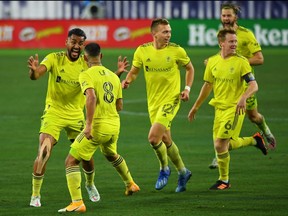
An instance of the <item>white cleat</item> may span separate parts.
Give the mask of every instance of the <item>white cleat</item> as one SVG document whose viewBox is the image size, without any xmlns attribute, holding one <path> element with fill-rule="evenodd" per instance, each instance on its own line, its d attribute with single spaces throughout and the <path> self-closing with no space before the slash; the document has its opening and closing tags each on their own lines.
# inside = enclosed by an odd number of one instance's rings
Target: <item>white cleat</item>
<svg viewBox="0 0 288 216">
<path fill-rule="evenodd" d="M 96 202 L 100 201 L 100 195 L 95 185 L 94 184 L 90 186 L 88 186 L 86 185 L 85 187 L 88 193 L 89 197 L 89 198 L 92 202 Z"/>
<path fill-rule="evenodd" d="M 41 207 L 40 196 L 31 196 L 30 206 L 35 207 Z"/>
<path fill-rule="evenodd" d="M 207 166 L 211 169 L 215 169 L 218 168 L 218 163 L 216 158 L 215 157 L 209 166 Z"/>
</svg>

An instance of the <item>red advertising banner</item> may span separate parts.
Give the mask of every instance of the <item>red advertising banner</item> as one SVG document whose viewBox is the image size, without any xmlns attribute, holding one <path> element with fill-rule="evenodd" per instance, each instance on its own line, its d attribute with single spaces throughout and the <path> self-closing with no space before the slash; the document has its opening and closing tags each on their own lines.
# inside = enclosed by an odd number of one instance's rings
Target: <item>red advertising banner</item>
<svg viewBox="0 0 288 216">
<path fill-rule="evenodd" d="M 134 48 L 145 42 L 152 40 L 152 37 L 150 33 L 150 28 L 151 20 L 139 20 L 0 20 L 0 48 L 61 48 L 65 47 L 65 41 L 69 30 L 76 27 L 83 29 L 87 36 L 87 42 L 97 42 L 104 48 Z"/>
</svg>

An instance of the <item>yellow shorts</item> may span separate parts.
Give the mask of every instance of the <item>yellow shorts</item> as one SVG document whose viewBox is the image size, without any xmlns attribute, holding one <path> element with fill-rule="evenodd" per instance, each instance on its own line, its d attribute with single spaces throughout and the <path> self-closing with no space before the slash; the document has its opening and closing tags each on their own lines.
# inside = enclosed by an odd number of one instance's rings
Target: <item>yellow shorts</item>
<svg viewBox="0 0 288 216">
<path fill-rule="evenodd" d="M 239 115 L 235 115 L 235 107 L 234 107 L 224 110 L 216 108 L 215 109 L 215 115 L 213 127 L 213 141 L 217 138 L 226 139 L 235 138 L 235 139 L 239 137 L 243 123 L 245 115 L 246 114 Z"/>
<path fill-rule="evenodd" d="M 97 132 L 93 133 L 93 139 L 89 140 L 86 138 L 83 132 L 81 132 L 77 137 L 73 143 L 71 145 L 70 154 L 75 158 L 80 161 L 82 159 L 86 161 L 89 161 L 92 157 L 96 150 L 100 147 L 101 151 L 102 152 L 104 156 L 113 156 L 118 153 L 117 152 L 117 146 L 118 134 L 114 134 L 114 135 L 109 134 L 109 135 Z"/>
<path fill-rule="evenodd" d="M 176 100 L 163 104 L 158 107 L 154 109 L 149 110 L 150 121 L 152 125 L 154 123 L 159 123 L 163 125 L 168 129 L 171 127 L 172 121 L 176 115 L 180 107 L 180 98 L 177 98 Z"/>
<path fill-rule="evenodd" d="M 40 133 L 46 133 L 51 135 L 52 136 L 58 141 L 60 134 L 60 133 L 63 128 L 66 132 L 67 136 L 69 140 L 74 140 L 77 136 L 84 128 L 85 123 L 84 118 L 84 114 L 77 119 L 72 119 L 66 118 L 60 115 L 54 111 L 49 110 L 49 111 L 46 110 L 41 118 L 41 122 Z"/>
</svg>

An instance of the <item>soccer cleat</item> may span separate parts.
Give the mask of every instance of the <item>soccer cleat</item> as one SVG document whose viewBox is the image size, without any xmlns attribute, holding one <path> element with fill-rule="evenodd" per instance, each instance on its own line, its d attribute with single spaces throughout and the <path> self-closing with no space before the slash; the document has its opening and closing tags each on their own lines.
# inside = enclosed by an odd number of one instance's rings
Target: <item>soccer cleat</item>
<svg viewBox="0 0 288 216">
<path fill-rule="evenodd" d="M 168 182 L 168 179 L 171 173 L 171 171 L 169 167 L 168 166 L 168 170 L 164 171 L 166 170 L 161 169 L 159 175 L 159 176 L 156 182 L 155 187 L 156 190 L 160 190 L 166 186 Z"/>
<path fill-rule="evenodd" d="M 31 196 L 30 206 L 35 207 L 41 207 L 41 205 L 40 198 L 42 197 L 38 196 Z"/>
<path fill-rule="evenodd" d="M 133 193 L 135 193 L 139 191 L 140 191 L 140 189 L 138 185 L 134 182 L 132 182 L 134 181 L 130 182 L 128 186 L 126 186 L 125 195 L 128 196 L 133 195 Z"/>
<path fill-rule="evenodd" d="M 214 158 L 211 163 L 208 167 L 211 169 L 215 169 L 219 167 L 218 166 L 217 158 Z"/>
<path fill-rule="evenodd" d="M 264 155 L 267 155 L 268 151 L 267 153 L 267 148 L 266 148 L 264 140 L 262 136 L 258 131 L 257 133 L 253 135 L 253 137 L 256 141 L 257 142 L 255 146 L 257 148 L 261 150 Z"/>
<path fill-rule="evenodd" d="M 59 213 L 66 212 L 86 212 L 86 207 L 83 201 L 81 200 L 82 201 L 73 202 L 69 205 L 66 207 L 62 209 L 59 209 L 58 211 Z"/>
<path fill-rule="evenodd" d="M 98 202 L 100 199 L 100 195 L 95 185 L 94 184 L 90 186 L 86 185 L 85 187 L 88 193 L 89 197 L 89 199 L 93 202 Z"/>
<path fill-rule="evenodd" d="M 271 149 L 275 149 L 276 147 L 276 140 L 274 136 L 272 136 L 274 135 L 270 133 L 269 135 L 265 135 L 265 137 L 268 143 L 268 148 Z"/>
<path fill-rule="evenodd" d="M 211 190 L 223 190 L 227 189 L 231 187 L 231 185 L 228 181 L 228 183 L 226 183 L 220 180 L 216 180 L 218 181 L 208 189 Z"/>
<path fill-rule="evenodd" d="M 186 168 L 186 173 L 184 174 L 179 174 L 178 181 L 178 185 L 175 191 L 176 192 L 182 192 L 186 190 L 186 184 L 189 180 L 192 175 L 191 171 L 187 169 Z"/>
</svg>

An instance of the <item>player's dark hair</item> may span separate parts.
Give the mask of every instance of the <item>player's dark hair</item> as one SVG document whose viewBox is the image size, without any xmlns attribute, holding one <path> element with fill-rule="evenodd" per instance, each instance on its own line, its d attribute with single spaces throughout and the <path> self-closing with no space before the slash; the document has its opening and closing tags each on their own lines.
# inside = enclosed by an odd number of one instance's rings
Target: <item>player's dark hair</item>
<svg viewBox="0 0 288 216">
<path fill-rule="evenodd" d="M 94 57 L 98 56 L 100 54 L 101 50 L 100 45 L 96 43 L 92 42 L 90 43 L 89 43 L 85 46 L 84 50 L 89 56 Z"/>
<path fill-rule="evenodd" d="M 224 9 L 233 9 L 234 12 L 237 16 L 241 11 L 241 10 L 240 6 L 239 6 L 232 2 L 225 2 L 221 4 L 221 10 Z"/>
<path fill-rule="evenodd" d="M 224 28 L 220 30 L 219 31 L 217 35 L 218 41 L 218 42 L 222 41 L 221 42 L 225 41 L 226 35 L 229 34 L 236 34 L 236 31 L 234 29 L 230 28 L 228 29 Z"/>
<path fill-rule="evenodd" d="M 68 33 L 68 37 L 72 36 L 70 35 L 75 35 L 80 37 L 84 37 L 84 40 L 86 40 L 86 38 L 87 38 L 85 33 L 82 29 L 78 28 L 75 28 L 71 29 Z"/>
<path fill-rule="evenodd" d="M 162 25 L 169 25 L 169 21 L 167 19 L 161 18 L 157 18 L 153 20 L 152 21 L 150 28 L 151 31 L 155 29 L 157 26 L 161 24 Z"/>
</svg>

